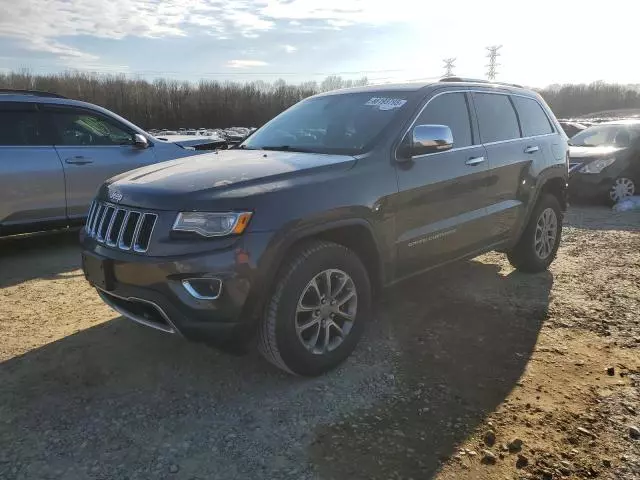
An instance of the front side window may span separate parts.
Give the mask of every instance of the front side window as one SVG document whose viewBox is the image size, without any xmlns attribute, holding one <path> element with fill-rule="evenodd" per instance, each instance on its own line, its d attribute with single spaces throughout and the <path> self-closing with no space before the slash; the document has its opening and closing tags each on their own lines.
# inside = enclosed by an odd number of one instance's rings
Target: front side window
<svg viewBox="0 0 640 480">
<path fill-rule="evenodd" d="M 5 146 L 34 146 L 47 144 L 46 136 L 40 121 L 40 115 L 32 104 L 21 105 L 17 103 L 9 102 L 0 106 L 0 145 Z"/>
<path fill-rule="evenodd" d="M 415 125 L 443 125 L 448 126 L 451 130 L 453 138 L 453 148 L 458 148 L 472 145 L 472 136 L 470 118 L 466 98 L 464 93 L 446 93 L 432 99 L 416 120 Z"/>
<path fill-rule="evenodd" d="M 548 117 L 538 102 L 532 99 L 513 95 L 512 99 L 518 112 L 524 137 L 543 135 L 553 133 L 553 129 Z"/>
<path fill-rule="evenodd" d="M 58 135 L 58 140 L 57 144 L 68 146 L 108 146 L 129 145 L 133 144 L 133 134 L 128 130 L 101 116 L 93 114 L 84 110 L 69 109 L 69 110 L 54 111 L 51 115 Z"/>
<path fill-rule="evenodd" d="M 239 148 L 296 151 L 353 155 L 368 151 L 405 106 L 408 100 L 408 93 L 400 91 L 380 91 L 363 93 L 348 93 L 317 97 L 300 102 L 284 112 L 262 127 L 241 144 Z"/>
<path fill-rule="evenodd" d="M 482 142 L 487 143 L 502 141 L 520 138 L 520 131 L 515 111 L 509 98 L 507 95 L 495 94 L 475 93 L 474 99 Z"/>
</svg>

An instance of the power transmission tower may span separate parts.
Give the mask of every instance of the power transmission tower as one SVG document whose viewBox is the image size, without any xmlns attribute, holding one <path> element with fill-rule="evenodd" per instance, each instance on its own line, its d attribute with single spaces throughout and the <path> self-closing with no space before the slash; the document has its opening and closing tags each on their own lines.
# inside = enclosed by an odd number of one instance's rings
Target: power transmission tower
<svg viewBox="0 0 640 480">
<path fill-rule="evenodd" d="M 454 76 L 453 70 L 455 67 L 454 62 L 455 64 L 456 58 L 449 58 L 447 59 L 443 59 L 445 71 L 445 77 L 450 77 Z"/>
<path fill-rule="evenodd" d="M 493 45 L 495 46 L 485 47 L 488 51 L 487 58 L 489 58 L 489 64 L 487 65 L 488 69 L 487 76 L 489 80 L 495 80 L 497 73 L 497 67 L 501 64 L 497 63 L 497 59 L 500 55 L 499 51 L 502 47 L 502 45 Z"/>
</svg>

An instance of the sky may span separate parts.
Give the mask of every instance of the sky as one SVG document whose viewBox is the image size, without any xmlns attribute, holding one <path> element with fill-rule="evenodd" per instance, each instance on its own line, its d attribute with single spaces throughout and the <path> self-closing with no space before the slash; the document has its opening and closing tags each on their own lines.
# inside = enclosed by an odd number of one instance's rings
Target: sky
<svg viewBox="0 0 640 480">
<path fill-rule="evenodd" d="M 195 81 L 202 79 L 271 81 L 281 78 L 289 82 L 318 81 L 333 73 L 349 79 L 367 76 L 372 83 L 432 79 L 444 75 L 443 58 L 455 57 L 455 75 L 485 79 L 487 46 L 501 45 L 497 79 L 539 88 L 550 84 L 601 81 L 640 84 L 640 62 L 635 61 L 640 0 L 583 1 L 549 0 L 526 1 L 478 0 L 235 0 L 0 0 L 0 71 L 30 70 L 33 74 L 77 70 L 126 75 L 151 79 L 158 77 Z"/>
</svg>

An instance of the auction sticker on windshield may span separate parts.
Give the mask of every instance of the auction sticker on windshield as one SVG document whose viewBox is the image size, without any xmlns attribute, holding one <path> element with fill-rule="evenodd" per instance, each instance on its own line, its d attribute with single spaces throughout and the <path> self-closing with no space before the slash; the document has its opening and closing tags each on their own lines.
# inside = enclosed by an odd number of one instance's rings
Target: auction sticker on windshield
<svg viewBox="0 0 640 480">
<path fill-rule="evenodd" d="M 389 110 L 399 108 L 403 106 L 407 101 L 403 99 L 395 98 L 373 97 L 364 105 L 367 106 L 377 106 L 379 110 Z"/>
</svg>

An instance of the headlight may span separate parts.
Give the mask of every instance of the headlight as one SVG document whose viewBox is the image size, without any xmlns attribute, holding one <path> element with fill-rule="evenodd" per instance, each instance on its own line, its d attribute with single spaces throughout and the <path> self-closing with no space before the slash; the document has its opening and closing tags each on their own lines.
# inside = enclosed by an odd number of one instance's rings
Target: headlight
<svg viewBox="0 0 640 480">
<path fill-rule="evenodd" d="M 180 231 L 196 233 L 205 237 L 216 237 L 241 234 L 246 228 L 252 215 L 252 212 L 223 213 L 201 212 L 180 212 L 175 221 L 173 227 L 173 231 Z"/>
<path fill-rule="evenodd" d="M 583 166 L 579 171 L 580 173 L 595 174 L 599 173 L 605 168 L 609 166 L 614 163 L 616 159 L 614 156 L 610 158 L 606 158 L 595 161 Z"/>
</svg>

